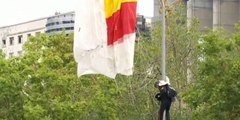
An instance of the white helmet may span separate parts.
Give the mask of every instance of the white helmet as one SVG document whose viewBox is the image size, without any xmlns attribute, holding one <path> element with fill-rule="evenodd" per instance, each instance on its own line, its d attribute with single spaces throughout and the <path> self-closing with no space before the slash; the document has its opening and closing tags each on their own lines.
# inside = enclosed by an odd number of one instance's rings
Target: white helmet
<svg viewBox="0 0 240 120">
<path fill-rule="evenodd" d="M 163 86 L 168 84 L 166 81 L 162 80 L 160 80 L 158 84 L 158 86 Z"/>
<path fill-rule="evenodd" d="M 162 80 L 159 80 L 158 86 L 159 86 L 168 85 L 166 84 L 170 85 L 170 78 L 169 80 L 168 76 L 166 76 L 166 81 Z"/>
</svg>

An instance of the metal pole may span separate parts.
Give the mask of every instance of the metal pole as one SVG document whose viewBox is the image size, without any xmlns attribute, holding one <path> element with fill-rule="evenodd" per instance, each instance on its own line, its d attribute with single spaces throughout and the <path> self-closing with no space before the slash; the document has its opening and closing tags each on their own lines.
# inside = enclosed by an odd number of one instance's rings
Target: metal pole
<svg viewBox="0 0 240 120">
<path fill-rule="evenodd" d="M 166 61 L 165 63 L 166 59 L 166 50 L 165 41 L 166 27 L 165 11 L 165 4 L 164 0 L 162 0 L 162 80 L 166 81 Z"/>
</svg>

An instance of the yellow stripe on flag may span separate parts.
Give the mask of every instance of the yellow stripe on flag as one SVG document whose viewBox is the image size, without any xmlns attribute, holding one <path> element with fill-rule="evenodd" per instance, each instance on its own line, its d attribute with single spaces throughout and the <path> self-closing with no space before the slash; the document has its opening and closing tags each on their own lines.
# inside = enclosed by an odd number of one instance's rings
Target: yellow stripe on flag
<svg viewBox="0 0 240 120">
<path fill-rule="evenodd" d="M 137 2 L 137 0 L 104 0 L 105 12 L 106 18 L 108 18 L 112 16 L 116 11 L 120 10 L 121 5 L 122 3 L 133 2 Z"/>
</svg>

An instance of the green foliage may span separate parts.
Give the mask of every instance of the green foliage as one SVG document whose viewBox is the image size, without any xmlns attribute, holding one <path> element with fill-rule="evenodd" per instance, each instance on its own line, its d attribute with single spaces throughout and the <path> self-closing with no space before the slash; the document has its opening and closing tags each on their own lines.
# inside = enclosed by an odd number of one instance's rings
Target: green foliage
<svg viewBox="0 0 240 120">
<path fill-rule="evenodd" d="M 155 95 L 155 88 L 152 86 L 156 79 L 154 79 L 159 72 L 156 70 L 154 74 L 150 73 L 154 63 L 149 61 L 154 61 L 157 59 L 155 55 L 159 49 L 158 45 L 148 40 L 142 40 L 143 38 L 136 44 L 136 69 L 134 75 L 131 77 L 127 77 L 119 75 L 113 80 L 101 75 L 87 75 L 77 79 L 76 72 L 76 64 L 73 58 L 73 34 L 67 37 L 63 34 L 57 34 L 50 37 L 44 34 L 38 36 L 32 37 L 24 44 L 24 56 L 18 58 L 4 59 L 4 56 L 1 56 L 0 63 L 1 66 L 0 71 L 0 89 L 1 87 L 0 102 L 1 106 L 0 111 L 0 119 L 12 119 L 16 120 L 20 119 L 33 120 L 84 120 L 106 120 L 151 119 L 156 119 L 158 109 L 156 101 L 153 96 Z"/>
<path fill-rule="evenodd" d="M 117 93 L 115 85 L 113 81 L 109 82 L 109 79 L 101 76 L 99 77 L 91 77 L 78 79 L 76 75 L 76 64 L 73 58 L 73 34 L 67 37 L 63 34 L 57 34 L 49 37 L 44 34 L 35 37 L 31 37 L 24 46 L 25 55 L 19 58 L 14 58 L 6 60 L 3 56 L 1 56 L 0 63 L 1 66 L 0 71 L 0 87 L 1 91 L 0 98 L 0 102 L 1 106 L 0 111 L 0 119 L 12 119 L 17 120 L 19 119 L 36 120 L 42 119 L 47 120 L 77 120 L 82 119 L 89 120 L 101 118 L 102 119 L 116 119 L 117 112 L 114 108 L 116 105 L 115 97 Z"/>
<path fill-rule="evenodd" d="M 188 92 L 184 97 L 184 99 L 194 111 L 193 119 L 225 120 L 227 119 L 232 120 L 236 120 L 240 118 L 240 113 L 239 115 L 240 107 L 240 101 L 239 103 L 240 95 L 240 81 L 239 83 L 240 75 L 240 69 L 239 65 L 240 61 L 240 55 L 238 53 L 240 46 L 238 43 L 239 39 L 240 32 L 238 31 L 231 36 L 227 35 L 222 31 L 213 31 L 215 32 L 210 32 L 202 37 L 201 43 L 199 47 L 201 52 L 201 57 L 199 62 L 198 77 L 197 81 L 194 82 Z"/>
<path fill-rule="evenodd" d="M 166 68 L 167 75 L 171 81 L 171 85 L 177 90 L 178 94 L 178 101 L 172 105 L 171 109 L 172 119 L 180 120 L 184 120 L 188 119 L 188 114 L 190 114 L 190 110 L 184 106 L 187 104 L 182 101 L 182 96 L 188 88 L 187 86 L 196 78 L 197 74 L 196 75 L 197 67 L 198 51 L 197 47 L 200 34 L 198 27 L 198 21 L 196 20 L 188 21 L 186 17 L 186 10 L 185 6 L 180 4 L 175 6 L 170 9 L 171 13 L 166 16 L 167 20 L 166 33 L 166 64 L 167 70 Z M 161 49 L 161 25 L 159 24 L 153 31 L 154 38 L 158 43 L 159 49 Z M 158 59 L 159 63 L 155 63 L 155 66 L 161 65 L 161 55 Z M 191 72 L 191 77 L 188 79 L 189 71 Z M 188 28 L 188 22 L 192 24 Z M 158 51 L 161 53 L 161 50 Z"/>
<path fill-rule="evenodd" d="M 130 77 L 119 75 L 113 80 L 101 75 L 87 75 L 79 78 L 76 76 L 77 66 L 73 57 L 73 33 L 69 37 L 64 34 L 56 34 L 50 37 L 45 34 L 42 34 L 31 38 L 24 44 L 24 56 L 17 58 L 5 59 L 4 55 L 0 54 L 0 119 L 7 120 L 150 120 L 156 120 L 159 107 L 159 103 L 154 99 L 154 95 L 158 92 L 153 84 L 161 78 L 160 72 L 161 64 L 161 25 L 159 24 L 153 29 L 151 38 L 142 36 L 139 37 L 135 47 L 134 74 Z M 216 31 L 200 36 L 198 29 L 198 20 L 191 21 L 191 27 L 187 27 L 187 20 L 185 14 L 185 7 L 176 5 L 167 16 L 167 33 L 166 37 L 167 49 L 167 74 L 171 80 L 171 85 L 175 87 L 179 94 L 178 101 L 171 105 L 171 118 L 174 120 L 200 120 L 204 119 L 209 120 L 236 120 L 240 118 L 240 104 L 239 100 L 240 92 L 240 75 L 240 54 L 238 53 L 240 49 L 240 33 L 239 24 L 236 25 L 236 32 L 231 35 L 226 35 L 224 31 Z M 188 77 L 189 69 L 192 72 L 190 79 Z"/>
</svg>

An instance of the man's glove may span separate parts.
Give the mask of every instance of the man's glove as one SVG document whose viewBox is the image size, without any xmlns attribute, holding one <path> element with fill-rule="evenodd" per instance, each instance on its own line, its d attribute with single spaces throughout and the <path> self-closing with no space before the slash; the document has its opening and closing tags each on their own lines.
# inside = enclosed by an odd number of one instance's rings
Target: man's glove
<svg viewBox="0 0 240 120">
<path fill-rule="evenodd" d="M 160 101 L 161 96 L 159 92 L 158 94 L 155 95 L 155 98 Z"/>
</svg>

